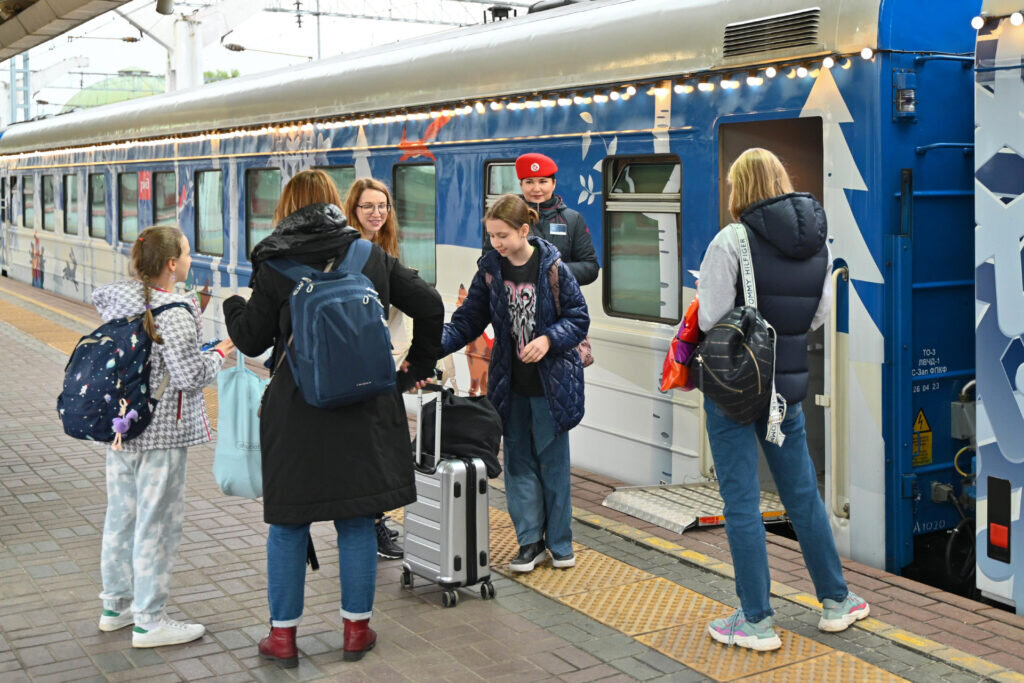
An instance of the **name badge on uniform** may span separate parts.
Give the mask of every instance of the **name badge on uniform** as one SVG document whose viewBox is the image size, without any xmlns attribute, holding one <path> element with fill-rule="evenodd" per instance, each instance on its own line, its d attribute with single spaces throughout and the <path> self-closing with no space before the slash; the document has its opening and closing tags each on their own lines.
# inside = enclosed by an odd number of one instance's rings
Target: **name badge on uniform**
<svg viewBox="0 0 1024 683">
<path fill-rule="evenodd" d="M 550 235 L 556 235 L 565 236 L 567 233 L 567 225 L 563 223 L 549 223 L 549 229 Z"/>
</svg>

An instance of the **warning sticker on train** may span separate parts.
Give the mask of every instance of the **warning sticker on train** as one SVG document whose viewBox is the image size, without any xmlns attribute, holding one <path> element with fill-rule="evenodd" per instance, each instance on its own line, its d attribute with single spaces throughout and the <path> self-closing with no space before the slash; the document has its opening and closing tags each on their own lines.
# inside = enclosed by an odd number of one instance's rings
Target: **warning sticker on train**
<svg viewBox="0 0 1024 683">
<path fill-rule="evenodd" d="M 918 411 L 913 427 L 912 441 L 913 467 L 931 464 L 933 460 L 933 436 L 931 427 L 922 409 Z"/>
</svg>

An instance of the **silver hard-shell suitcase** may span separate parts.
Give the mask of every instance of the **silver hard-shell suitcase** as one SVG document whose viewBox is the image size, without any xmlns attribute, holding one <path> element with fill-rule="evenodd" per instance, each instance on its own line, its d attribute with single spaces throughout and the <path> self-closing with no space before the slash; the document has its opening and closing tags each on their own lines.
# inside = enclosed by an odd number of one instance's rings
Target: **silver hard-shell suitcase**
<svg viewBox="0 0 1024 683">
<path fill-rule="evenodd" d="M 488 599 L 494 597 L 495 591 L 490 579 L 488 481 L 484 461 L 478 458 L 440 457 L 442 400 L 438 394 L 432 463 L 426 463 L 423 455 L 421 426 L 423 407 L 422 389 L 419 393 L 415 455 L 417 501 L 405 507 L 404 516 L 405 544 L 402 579 L 403 587 L 412 588 L 414 575 L 425 578 L 447 589 L 441 596 L 444 607 L 454 607 L 458 602 L 457 588 L 480 584 L 481 598 Z"/>
</svg>

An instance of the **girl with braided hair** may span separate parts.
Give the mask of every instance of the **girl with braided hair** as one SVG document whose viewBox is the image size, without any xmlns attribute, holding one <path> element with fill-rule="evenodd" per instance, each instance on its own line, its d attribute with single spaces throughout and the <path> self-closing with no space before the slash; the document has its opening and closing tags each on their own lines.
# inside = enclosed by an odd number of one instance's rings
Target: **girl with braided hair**
<svg viewBox="0 0 1024 683">
<path fill-rule="evenodd" d="M 169 378 L 148 426 L 139 436 L 123 443 L 120 451 L 108 446 L 106 456 L 107 506 L 101 554 L 103 612 L 98 624 L 101 631 L 113 631 L 134 624 L 132 643 L 134 647 L 152 647 L 190 642 L 205 634 L 203 625 L 182 623 L 169 618 L 165 613 L 172 566 L 182 531 L 187 448 L 211 440 L 202 388 L 214 380 L 233 344 L 229 339 L 204 353 L 200 351 L 201 313 L 194 299 L 174 292 L 175 283 L 186 279 L 191 263 L 189 242 L 177 227 L 156 226 L 145 229 L 133 245 L 131 256 L 132 278 L 111 283 L 93 291 L 92 300 L 104 321 L 144 314 L 144 328 L 154 343 L 150 357 L 152 385 L 157 386 Z M 170 303 L 185 303 L 154 314 L 152 310 Z"/>
</svg>

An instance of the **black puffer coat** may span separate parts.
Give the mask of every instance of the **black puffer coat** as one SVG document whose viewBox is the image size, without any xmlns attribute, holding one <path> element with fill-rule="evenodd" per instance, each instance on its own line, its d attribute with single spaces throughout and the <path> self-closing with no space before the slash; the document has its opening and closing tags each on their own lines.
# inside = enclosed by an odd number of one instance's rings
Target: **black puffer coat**
<svg viewBox="0 0 1024 683">
<path fill-rule="evenodd" d="M 302 398 L 286 361 L 274 376 L 264 396 L 261 418 L 261 437 L 264 489 L 264 520 L 271 524 L 294 524 L 370 515 L 408 504 L 416 498 L 406 412 L 399 392 L 336 409 L 321 409 L 308 405 Z M 282 256 L 322 269 L 329 258 L 342 258 L 359 233 L 348 227 L 338 206 L 314 203 L 289 216 L 252 251 L 252 294 L 248 302 L 236 295 L 223 302 L 228 334 L 242 352 L 253 357 L 273 346 L 275 364 L 291 331 L 289 297 L 294 284 L 271 267 L 260 267 L 267 259 Z M 407 356 L 413 367 L 401 383 L 428 376 L 439 353 L 444 311 L 440 295 L 409 269 L 375 245 L 363 272 L 374 284 L 386 309 L 392 303 L 414 320 L 413 341 Z"/>
</svg>

